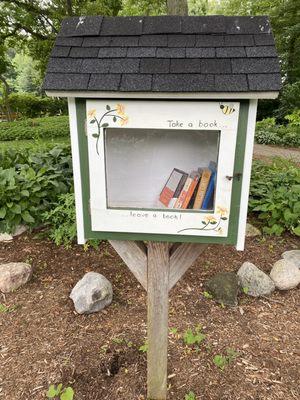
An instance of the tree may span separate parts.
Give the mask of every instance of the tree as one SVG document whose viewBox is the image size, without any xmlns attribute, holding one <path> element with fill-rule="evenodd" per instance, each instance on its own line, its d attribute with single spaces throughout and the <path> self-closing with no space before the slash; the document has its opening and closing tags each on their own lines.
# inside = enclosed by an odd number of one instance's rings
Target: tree
<svg viewBox="0 0 300 400">
<path fill-rule="evenodd" d="M 187 15 L 188 13 L 188 5 L 187 0 L 167 0 L 167 11 L 169 15 Z"/>
<path fill-rule="evenodd" d="M 10 65 L 9 61 L 7 57 L 7 53 L 6 49 L 4 45 L 0 45 L 0 88 L 1 86 L 2 90 L 0 93 L 0 97 L 3 97 L 3 108 L 2 113 L 3 111 L 6 115 L 8 120 L 11 120 L 11 115 L 8 98 L 9 97 L 10 89 L 6 74 L 8 70 Z"/>
</svg>

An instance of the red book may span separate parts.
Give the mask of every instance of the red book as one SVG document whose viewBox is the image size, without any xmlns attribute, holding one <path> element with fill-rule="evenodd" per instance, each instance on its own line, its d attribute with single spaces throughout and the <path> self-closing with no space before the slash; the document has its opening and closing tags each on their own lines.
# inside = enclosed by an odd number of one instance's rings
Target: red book
<svg viewBox="0 0 300 400">
<path fill-rule="evenodd" d="M 170 202 L 173 197 L 176 190 L 181 181 L 182 177 L 187 174 L 186 173 L 178 169 L 174 168 L 165 185 L 161 193 L 160 192 L 159 201 L 168 208 Z"/>
</svg>

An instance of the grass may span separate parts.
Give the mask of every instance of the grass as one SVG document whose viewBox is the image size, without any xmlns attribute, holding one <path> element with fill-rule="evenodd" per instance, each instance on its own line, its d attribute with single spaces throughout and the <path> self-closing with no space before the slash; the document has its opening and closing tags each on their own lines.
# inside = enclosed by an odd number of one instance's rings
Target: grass
<svg viewBox="0 0 300 400">
<path fill-rule="evenodd" d="M 26 149 L 33 148 L 35 147 L 40 149 L 47 148 L 53 145 L 53 146 L 57 144 L 70 144 L 70 139 L 67 137 L 62 137 L 60 138 L 43 139 L 27 140 L 20 140 L 4 141 L 0 141 L 0 151 L 11 149 L 15 150 L 18 149 Z"/>
</svg>

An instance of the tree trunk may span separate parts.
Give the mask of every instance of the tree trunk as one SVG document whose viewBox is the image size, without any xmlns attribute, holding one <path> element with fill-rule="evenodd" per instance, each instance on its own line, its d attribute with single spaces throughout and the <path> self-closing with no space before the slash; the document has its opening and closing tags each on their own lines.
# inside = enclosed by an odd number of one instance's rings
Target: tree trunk
<svg viewBox="0 0 300 400">
<path fill-rule="evenodd" d="M 8 84 L 6 80 L 3 76 L 0 75 L 0 81 L 3 83 L 4 87 L 3 100 L 4 98 L 4 109 L 6 116 L 7 120 L 10 121 L 12 120 L 11 111 L 9 103 L 9 97 L 10 89 Z"/>
<path fill-rule="evenodd" d="M 67 12 L 68 16 L 72 16 L 73 14 L 72 4 L 72 0 L 66 0 L 67 6 Z"/>
<path fill-rule="evenodd" d="M 169 15 L 188 15 L 188 7 L 187 0 L 167 0 L 167 11 Z"/>
</svg>

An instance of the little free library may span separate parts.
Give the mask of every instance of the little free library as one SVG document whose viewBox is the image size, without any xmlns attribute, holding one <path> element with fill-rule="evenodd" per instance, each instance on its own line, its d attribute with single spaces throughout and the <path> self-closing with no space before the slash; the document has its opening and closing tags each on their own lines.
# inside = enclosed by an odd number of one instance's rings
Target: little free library
<svg viewBox="0 0 300 400">
<path fill-rule="evenodd" d="M 243 251 L 244 245 L 257 104 L 258 99 L 276 98 L 281 87 L 280 68 L 269 21 L 266 16 L 250 17 L 204 16 L 110 17 L 95 16 L 68 18 L 64 20 L 50 58 L 43 86 L 49 96 L 68 97 L 75 191 L 78 243 L 84 243 L 87 239 L 107 238 L 148 293 L 148 399 L 165 399 L 167 395 L 167 344 L 168 292 L 175 284 L 208 244 L 230 244 Z"/>
</svg>

